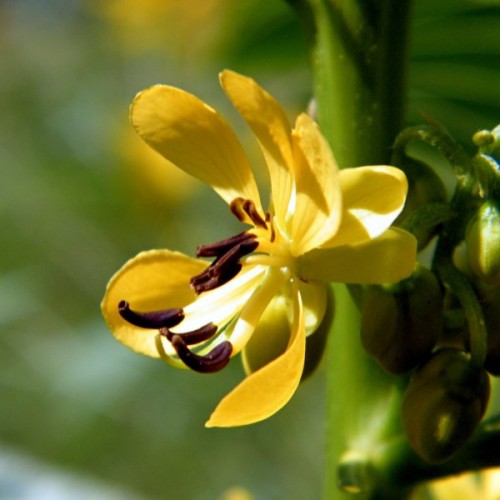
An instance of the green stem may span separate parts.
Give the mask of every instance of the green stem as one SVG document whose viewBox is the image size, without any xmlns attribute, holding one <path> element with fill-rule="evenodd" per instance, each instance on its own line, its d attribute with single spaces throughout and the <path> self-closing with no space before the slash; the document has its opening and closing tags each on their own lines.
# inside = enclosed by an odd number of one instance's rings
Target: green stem
<svg viewBox="0 0 500 500">
<path fill-rule="evenodd" d="M 475 181 L 475 171 L 473 161 L 461 146 L 455 142 L 451 136 L 445 131 L 436 126 L 426 125 L 413 126 L 405 129 L 398 135 L 393 148 L 393 160 L 398 164 L 404 164 L 404 160 L 407 145 L 413 141 L 421 141 L 438 149 L 443 156 L 449 163 L 452 168 L 457 180 L 457 185 L 458 189 L 470 192 Z"/>
<path fill-rule="evenodd" d="M 324 134 L 330 142 L 341 167 L 348 167 L 388 162 L 390 148 L 402 125 L 405 107 L 406 90 L 408 31 L 411 2 L 407 0 L 384 0 L 377 2 L 362 0 L 309 0 L 313 17 L 316 21 L 316 43 L 312 61 L 319 120 Z"/>
<path fill-rule="evenodd" d="M 466 276 L 453 266 L 453 264 L 446 259 L 438 260 L 435 267 L 442 281 L 448 285 L 457 297 L 464 311 L 468 324 L 470 335 L 470 346 L 471 360 L 478 369 L 482 369 L 487 353 L 487 346 L 488 334 L 483 311 L 476 294 L 471 284 Z"/>
<path fill-rule="evenodd" d="M 486 420 L 480 427 L 469 442 L 454 456 L 449 460 L 440 464 L 429 464 L 418 458 L 408 444 L 407 440 L 402 437 L 394 439 L 379 450 L 379 454 L 374 461 L 378 471 L 388 474 L 384 479 L 385 483 L 397 485 L 401 488 L 419 482 L 442 478 L 465 472 L 471 472 L 493 467 L 498 467 L 499 460 L 498 451 L 500 444 L 500 432 L 497 421 L 491 424 Z"/>
<path fill-rule="evenodd" d="M 389 163 L 391 145 L 402 126 L 405 107 L 408 35 L 411 1 L 407 0 L 288 0 L 303 15 L 307 10 L 306 28 L 313 43 L 311 54 L 318 117 L 323 133 L 328 140 L 341 167 Z M 345 286 L 335 286 L 336 316 L 328 347 L 327 402 L 328 420 L 327 445 L 326 498 L 330 500 L 343 498 L 353 492 L 361 493 L 356 498 L 403 498 L 401 490 L 393 494 L 381 487 L 369 466 L 372 454 L 381 441 L 399 430 L 399 397 L 395 397 L 393 379 L 382 371 L 378 366 L 363 350 L 359 338 L 360 313 Z"/>
<path fill-rule="evenodd" d="M 403 229 L 414 234 L 421 228 L 432 227 L 452 219 L 455 214 L 448 203 L 438 203 L 429 203 L 418 208 L 414 212 L 404 219 L 400 226 Z"/>
<path fill-rule="evenodd" d="M 355 492 L 361 495 L 356 497 L 360 499 L 374 498 L 374 477 L 369 467 L 373 451 L 377 447 L 380 440 L 390 433 L 394 415 L 391 410 L 399 407 L 399 397 L 397 389 L 391 384 L 392 378 L 381 370 L 373 359 L 364 352 L 359 339 L 360 316 L 358 307 L 344 285 L 335 285 L 336 311 L 334 329 L 328 341 L 328 363 L 327 380 L 328 400 L 327 417 L 326 496 L 327 500 L 344 498 Z"/>
</svg>

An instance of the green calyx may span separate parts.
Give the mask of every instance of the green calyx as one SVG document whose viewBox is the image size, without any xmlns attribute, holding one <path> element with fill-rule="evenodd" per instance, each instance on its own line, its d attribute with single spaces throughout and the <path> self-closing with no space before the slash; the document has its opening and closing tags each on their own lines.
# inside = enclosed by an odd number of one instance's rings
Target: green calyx
<svg viewBox="0 0 500 500">
<path fill-rule="evenodd" d="M 363 346 L 368 353 L 375 358 L 386 371 L 392 374 L 404 374 L 413 369 L 428 356 L 435 345 L 441 332 L 443 324 L 443 297 L 440 285 L 434 274 L 419 263 L 411 276 L 396 285 L 384 286 L 371 286 L 367 288 L 362 311 L 361 338 Z"/>
<path fill-rule="evenodd" d="M 477 369 L 471 362 L 469 354 L 459 349 L 445 348 L 437 351 L 419 369 L 413 376 L 405 392 L 402 409 L 403 426 L 409 442 L 416 453 L 425 461 L 431 463 L 440 463 L 446 461 L 462 448 L 476 429 L 485 411 L 489 399 L 490 389 L 489 378 L 485 370 Z"/>
<path fill-rule="evenodd" d="M 404 168 L 409 184 L 409 188 L 404 210 L 399 216 L 395 223 L 414 234 L 418 242 L 418 249 L 422 250 L 438 232 L 441 219 L 446 220 L 451 214 L 445 203 L 447 198 L 446 190 L 441 179 L 431 167 L 416 159 L 406 157 L 404 161 Z"/>
</svg>

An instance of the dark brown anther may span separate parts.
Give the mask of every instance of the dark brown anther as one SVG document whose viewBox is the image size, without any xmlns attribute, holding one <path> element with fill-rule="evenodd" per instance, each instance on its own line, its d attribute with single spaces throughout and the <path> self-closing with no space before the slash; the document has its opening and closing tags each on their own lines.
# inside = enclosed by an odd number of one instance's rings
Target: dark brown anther
<svg viewBox="0 0 500 500">
<path fill-rule="evenodd" d="M 202 273 L 191 278 L 190 283 L 197 294 L 214 289 L 226 283 L 239 273 L 242 267 L 241 263 L 239 262 L 240 258 L 252 252 L 257 248 L 259 243 L 256 239 L 255 235 L 250 234 L 245 238 L 238 238 L 234 241 L 238 242 L 231 247 L 225 244 L 227 251 L 216 258 L 214 262 Z"/>
<path fill-rule="evenodd" d="M 238 262 L 233 262 L 230 268 L 228 265 L 217 274 L 211 274 L 211 266 L 203 273 L 192 278 L 191 277 L 190 283 L 197 295 L 207 291 L 212 290 L 221 286 L 229 281 L 237 275 L 242 268 L 242 264 Z"/>
<path fill-rule="evenodd" d="M 254 251 L 258 246 L 258 242 L 254 240 L 244 241 L 233 247 L 220 257 L 215 260 L 209 268 L 209 272 L 212 277 L 220 274 L 224 274 L 224 270 L 233 268 L 240 258 Z"/>
<path fill-rule="evenodd" d="M 171 332 L 168 328 L 160 328 L 160 334 L 166 337 L 168 341 L 172 341 L 172 337 L 175 335 L 181 336 L 183 340 L 186 345 L 194 345 L 204 341 L 208 340 L 214 336 L 217 331 L 217 327 L 214 323 L 209 323 L 197 329 L 187 332 L 179 333 L 175 333 Z"/>
<path fill-rule="evenodd" d="M 243 207 L 244 210 L 250 218 L 255 225 L 262 228 L 267 229 L 267 225 L 265 220 L 261 216 L 258 212 L 253 201 L 249 200 L 245 200 Z"/>
<path fill-rule="evenodd" d="M 198 246 L 196 253 L 196 257 L 220 257 L 236 245 L 244 242 L 256 240 L 256 235 L 245 231 L 232 237 L 218 242 L 206 244 Z"/>
<path fill-rule="evenodd" d="M 205 356 L 201 356 L 194 353 L 189 349 L 182 336 L 178 334 L 172 334 L 170 342 L 171 342 L 179 357 L 189 369 L 202 373 L 212 373 L 220 370 L 228 364 L 232 351 L 232 345 L 229 341 L 225 341 L 218 345 Z"/>
<path fill-rule="evenodd" d="M 276 232 L 274 224 L 271 221 L 270 228 L 271 226 L 270 237 L 269 239 L 272 244 L 275 241 L 276 237 Z"/>
<path fill-rule="evenodd" d="M 121 317 L 130 323 L 141 328 L 158 329 L 166 327 L 168 328 L 178 325 L 184 318 L 184 314 L 182 309 L 170 309 L 148 312 L 139 312 L 131 310 L 128 301 L 123 300 L 118 303 L 118 310 Z"/>
<path fill-rule="evenodd" d="M 239 220 L 243 222 L 247 222 L 247 218 L 249 218 L 255 226 L 267 229 L 266 221 L 262 217 L 257 210 L 253 201 L 239 197 L 233 200 L 230 204 L 230 210 Z"/>
<path fill-rule="evenodd" d="M 236 198 L 230 203 L 229 207 L 231 211 L 241 222 L 245 222 L 247 218 L 247 215 L 244 209 L 244 199 L 240 197 Z"/>
</svg>

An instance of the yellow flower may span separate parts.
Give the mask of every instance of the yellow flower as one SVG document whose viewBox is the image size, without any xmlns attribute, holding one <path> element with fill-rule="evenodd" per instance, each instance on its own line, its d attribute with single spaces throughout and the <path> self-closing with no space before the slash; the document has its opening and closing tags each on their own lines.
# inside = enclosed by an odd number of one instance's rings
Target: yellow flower
<svg viewBox="0 0 500 500">
<path fill-rule="evenodd" d="M 143 142 L 131 128 L 127 127 L 126 132 L 121 130 L 116 139 L 116 150 L 123 162 L 128 179 L 133 186 L 133 194 L 137 195 L 142 203 L 152 205 L 162 210 L 168 209 L 187 201 L 198 188 L 198 182 L 186 173 L 167 161 Z"/>
<path fill-rule="evenodd" d="M 473 473 L 467 473 L 456 476 L 452 476 L 423 484 L 415 490 L 412 500 L 426 499 L 431 500 L 500 500 L 500 469 L 495 468 Z"/>
<path fill-rule="evenodd" d="M 141 253 L 127 263 L 110 281 L 102 305 L 103 313 L 112 332 L 119 341 L 138 352 L 163 359 L 173 365 L 208 373 L 223 368 L 233 356 L 241 352 L 247 377 L 222 400 L 208 421 L 206 426 L 238 426 L 260 421 L 275 413 L 287 403 L 298 386 L 304 366 L 306 336 L 314 333 L 325 314 L 328 282 L 363 283 L 383 283 L 401 280 L 412 272 L 416 256 L 416 241 L 410 234 L 390 226 L 404 206 L 407 189 L 407 180 L 401 170 L 388 166 L 373 166 L 339 170 L 329 147 L 315 122 L 305 114 L 300 114 L 292 129 L 281 106 L 253 80 L 230 71 L 224 71 L 219 78 L 228 97 L 255 134 L 262 148 L 270 176 L 271 198 L 269 210 L 263 209 L 252 169 L 235 134 L 221 115 L 193 95 L 173 87 L 158 85 L 139 93 L 131 107 L 131 121 L 140 136 L 152 147 L 184 171 L 208 183 L 228 205 L 232 213 L 250 228 L 227 240 L 198 246 L 196 259 L 171 250 L 155 250 Z M 199 257 L 215 259 L 210 265 Z"/>
</svg>

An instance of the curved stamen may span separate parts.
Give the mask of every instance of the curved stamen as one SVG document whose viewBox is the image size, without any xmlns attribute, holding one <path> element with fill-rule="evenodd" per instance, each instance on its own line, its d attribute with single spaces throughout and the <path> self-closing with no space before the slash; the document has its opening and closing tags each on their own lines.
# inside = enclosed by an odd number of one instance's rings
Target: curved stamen
<svg viewBox="0 0 500 500">
<path fill-rule="evenodd" d="M 121 300 L 118 305 L 118 310 L 121 317 L 130 323 L 141 328 L 158 329 L 165 327 L 172 327 L 178 325 L 184 318 L 184 314 L 182 309 L 170 309 L 148 312 L 139 312 L 131 310 L 128 302 L 124 300 Z"/>
<path fill-rule="evenodd" d="M 172 341 L 172 337 L 175 335 L 181 336 L 183 340 L 186 345 L 194 345 L 209 339 L 213 337 L 217 331 L 217 327 L 214 323 L 209 323 L 197 329 L 187 332 L 179 333 L 175 333 L 171 332 L 168 328 L 160 328 L 160 334 L 165 337 L 170 341 Z"/>
<path fill-rule="evenodd" d="M 248 217 L 255 226 L 267 229 L 267 225 L 265 221 L 256 209 L 255 204 L 252 200 L 239 197 L 232 200 L 229 207 L 232 213 L 242 222 L 246 222 Z"/>
<path fill-rule="evenodd" d="M 196 257 L 221 257 L 228 251 L 236 245 L 244 242 L 254 240 L 256 239 L 256 235 L 245 231 L 234 236 L 218 242 L 206 244 L 198 246 L 196 253 Z"/>
<path fill-rule="evenodd" d="M 242 264 L 238 262 L 233 262 L 231 267 L 227 266 L 218 273 L 212 273 L 211 268 L 209 268 L 203 273 L 190 279 L 190 283 L 196 294 L 212 290 L 221 286 L 228 282 L 238 274 L 242 267 Z"/>
<path fill-rule="evenodd" d="M 236 245 L 219 258 L 216 259 L 209 268 L 211 276 L 214 276 L 223 273 L 226 268 L 231 268 L 233 264 L 237 263 L 240 258 L 250 253 L 258 247 L 259 243 L 254 239 L 249 241 L 245 241 Z"/>
<path fill-rule="evenodd" d="M 214 289 L 226 283 L 239 273 L 242 266 L 239 259 L 255 250 L 260 245 L 253 234 L 251 238 L 247 238 L 238 243 L 216 259 L 207 269 L 200 274 L 191 278 L 190 283 L 197 294 Z"/>
<path fill-rule="evenodd" d="M 202 373 L 212 373 L 220 370 L 228 364 L 232 350 L 232 345 L 229 341 L 225 341 L 218 345 L 205 356 L 200 356 L 192 352 L 184 341 L 181 335 L 173 334 L 170 340 L 179 357 L 184 363 L 188 367 L 195 371 Z"/>
</svg>

